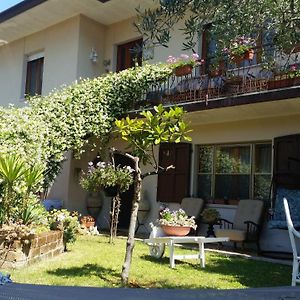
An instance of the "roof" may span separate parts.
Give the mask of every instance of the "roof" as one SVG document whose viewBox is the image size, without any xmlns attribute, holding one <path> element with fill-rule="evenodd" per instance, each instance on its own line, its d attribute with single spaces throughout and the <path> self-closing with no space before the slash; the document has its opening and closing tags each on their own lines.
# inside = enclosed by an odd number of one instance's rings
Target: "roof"
<svg viewBox="0 0 300 300">
<path fill-rule="evenodd" d="M 24 0 L 18 4 L 0 13 L 0 40 L 4 40 L 10 42 L 43 30 L 78 15 L 83 15 L 105 26 L 107 26 L 136 16 L 136 8 L 139 4 L 146 8 L 154 7 L 154 0 L 62 0 Z"/>
</svg>

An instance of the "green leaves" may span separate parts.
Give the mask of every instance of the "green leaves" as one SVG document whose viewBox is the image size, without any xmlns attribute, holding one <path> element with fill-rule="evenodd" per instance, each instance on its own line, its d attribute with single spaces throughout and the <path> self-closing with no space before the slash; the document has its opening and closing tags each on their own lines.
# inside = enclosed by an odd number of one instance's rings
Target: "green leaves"
<svg viewBox="0 0 300 300">
<path fill-rule="evenodd" d="M 173 142 L 178 143 L 182 141 L 191 141 L 191 139 L 188 135 L 189 131 L 187 124 L 183 121 L 184 111 L 182 108 L 178 107 L 171 108 L 167 110 L 161 105 L 154 107 L 155 115 L 150 111 L 144 111 L 140 113 L 141 118 L 139 119 L 135 118 L 131 120 L 128 116 L 124 119 L 114 121 L 117 128 L 115 132 L 120 134 L 123 140 L 127 141 L 128 145 L 138 157 L 143 160 L 144 163 L 155 163 L 155 159 L 153 156 L 153 147 L 164 142 Z"/>
</svg>

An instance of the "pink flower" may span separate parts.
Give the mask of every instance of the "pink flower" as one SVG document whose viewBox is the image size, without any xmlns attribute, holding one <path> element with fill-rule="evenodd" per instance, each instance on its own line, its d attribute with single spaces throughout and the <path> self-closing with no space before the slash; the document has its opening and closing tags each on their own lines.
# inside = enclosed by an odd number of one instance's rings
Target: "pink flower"
<svg viewBox="0 0 300 300">
<path fill-rule="evenodd" d="M 294 64 L 290 66 L 291 71 L 296 71 L 297 70 L 297 66 L 298 65 Z"/>
<path fill-rule="evenodd" d="M 199 55 L 197 53 L 193 53 L 191 56 L 193 59 L 198 60 L 199 59 Z"/>
<path fill-rule="evenodd" d="M 186 54 L 182 54 L 179 56 L 183 59 L 189 59 L 189 56 Z"/>
</svg>

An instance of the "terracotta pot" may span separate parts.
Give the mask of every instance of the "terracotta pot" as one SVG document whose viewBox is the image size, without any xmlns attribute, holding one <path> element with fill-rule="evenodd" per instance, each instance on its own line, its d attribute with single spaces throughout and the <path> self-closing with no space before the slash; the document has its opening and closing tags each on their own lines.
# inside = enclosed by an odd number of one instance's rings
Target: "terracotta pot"
<svg viewBox="0 0 300 300">
<path fill-rule="evenodd" d="M 254 50 L 252 49 L 250 49 L 245 53 L 244 58 L 246 60 L 253 60 L 254 56 Z"/>
<path fill-rule="evenodd" d="M 277 79 L 268 81 L 268 89 L 276 89 L 288 87 L 293 86 L 295 85 L 295 81 L 294 78 L 283 78 L 285 79 L 275 80 Z"/>
<path fill-rule="evenodd" d="M 170 236 L 186 236 L 190 231 L 191 227 L 187 226 L 173 226 L 163 225 L 161 226 L 165 233 L 166 234 Z"/>
<path fill-rule="evenodd" d="M 91 227 L 94 227 L 95 225 L 95 221 L 84 221 L 86 222 L 83 221 L 80 223 L 88 229 Z"/>
<path fill-rule="evenodd" d="M 183 76 L 188 75 L 192 73 L 193 67 L 190 65 L 185 65 L 183 66 L 177 67 L 174 71 L 175 76 Z"/>
<path fill-rule="evenodd" d="M 243 62 L 244 58 L 244 56 L 238 55 L 232 55 L 231 57 L 231 61 L 237 65 L 239 65 Z"/>
</svg>

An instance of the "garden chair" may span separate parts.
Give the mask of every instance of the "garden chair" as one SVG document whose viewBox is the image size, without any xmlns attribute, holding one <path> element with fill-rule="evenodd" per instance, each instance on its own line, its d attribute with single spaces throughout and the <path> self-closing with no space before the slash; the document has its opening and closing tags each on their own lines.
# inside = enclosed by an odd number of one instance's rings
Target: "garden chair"
<svg viewBox="0 0 300 300">
<path fill-rule="evenodd" d="M 180 207 L 184 210 L 189 217 L 193 216 L 195 217 L 195 221 L 198 227 L 197 228 L 199 227 L 200 221 L 201 213 L 204 207 L 205 201 L 201 198 L 196 198 L 188 197 L 182 199 Z"/>
<path fill-rule="evenodd" d="M 244 249 L 244 242 L 256 242 L 258 254 L 260 251 L 259 236 L 261 229 L 261 225 L 264 208 L 264 202 L 260 200 L 240 200 L 237 208 L 233 222 L 231 222 L 225 219 L 220 219 L 219 222 L 220 228 L 215 229 L 215 233 L 216 237 L 228 237 L 230 241 L 234 242 L 235 249 L 237 242 L 241 242 Z"/>
<path fill-rule="evenodd" d="M 286 198 L 283 198 L 283 201 L 286 218 L 289 235 L 293 253 L 293 263 L 292 276 L 292 280 L 291 285 L 296 287 L 296 283 L 300 283 L 300 275 L 299 268 L 300 260 L 300 256 L 298 252 L 296 244 L 296 239 L 294 238 L 300 238 L 300 232 L 296 231 L 295 229 L 292 221 L 288 202 Z"/>
</svg>

